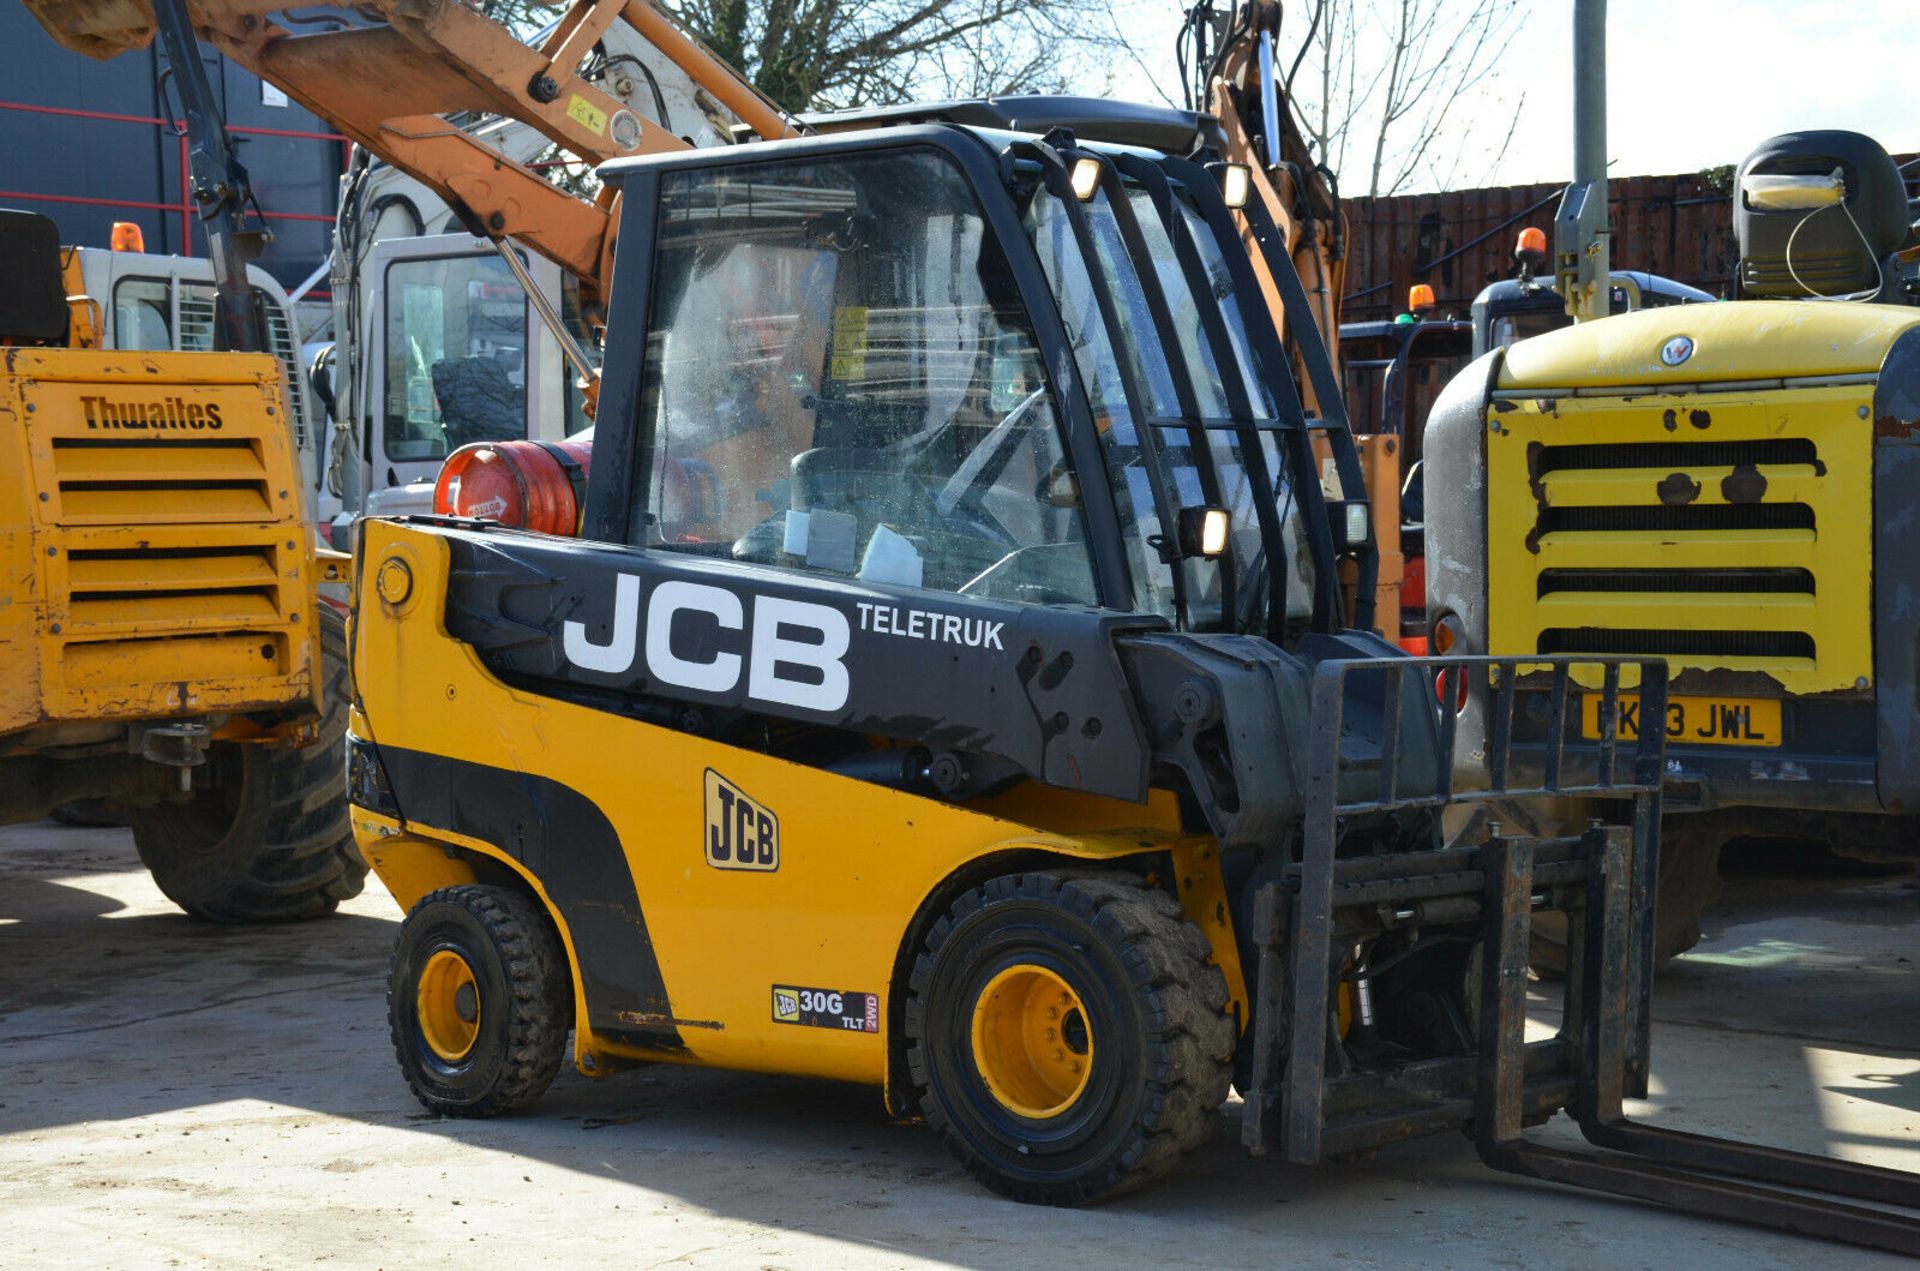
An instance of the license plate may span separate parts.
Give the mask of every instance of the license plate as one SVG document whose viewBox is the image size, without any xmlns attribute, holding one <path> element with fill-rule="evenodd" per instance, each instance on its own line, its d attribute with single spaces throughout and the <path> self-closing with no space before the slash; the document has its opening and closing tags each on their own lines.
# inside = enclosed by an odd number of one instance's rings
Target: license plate
<svg viewBox="0 0 1920 1271">
<path fill-rule="evenodd" d="M 1780 700 L 1686 696 L 1674 696 L 1667 699 L 1666 734 L 1669 743 L 1759 746 L 1778 746 L 1782 740 L 1782 710 Z M 1640 703 L 1637 694 L 1621 693 L 1616 700 L 1620 718 L 1619 736 L 1623 740 L 1636 740 L 1641 733 Z M 1591 738 L 1600 737 L 1600 712 L 1604 699 L 1600 694 L 1586 694 L 1582 702 L 1582 735 Z"/>
</svg>

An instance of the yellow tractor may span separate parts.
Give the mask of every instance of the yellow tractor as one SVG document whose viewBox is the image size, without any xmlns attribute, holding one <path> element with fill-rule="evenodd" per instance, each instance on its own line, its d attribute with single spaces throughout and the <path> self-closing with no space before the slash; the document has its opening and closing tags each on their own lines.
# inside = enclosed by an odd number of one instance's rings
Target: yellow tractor
<svg viewBox="0 0 1920 1271">
<path fill-rule="evenodd" d="M 1820 843 L 1843 856 L 1907 865 L 1920 859 L 1920 646 L 1915 636 L 1920 576 L 1910 544 L 1920 483 L 1920 309 L 1909 273 L 1918 248 L 1901 171 L 1878 143 L 1855 132 L 1812 131 L 1771 138 L 1739 165 L 1732 194 L 1739 298 L 1729 303 L 1668 306 L 1586 322 L 1489 351 L 1452 381 L 1429 415 L 1425 440 L 1428 604 L 1438 648 L 1469 652 L 1639 655 L 1665 658 L 1674 680 L 1665 711 L 1651 712 L 1625 687 L 1618 727 L 1662 732 L 1669 741 L 1657 956 L 1667 960 L 1696 943 L 1727 843 L 1758 838 Z M 1601 5 L 1582 0 L 1578 13 L 1578 176 L 1558 216 L 1560 291 L 1581 318 L 1605 315 L 1608 285 Z M 1473 695 L 1461 726 L 1474 739 L 1512 727 L 1503 709 L 1540 719 L 1546 703 L 1524 692 L 1501 707 L 1484 688 Z M 1537 831 L 1578 825 L 1607 808 L 1574 801 L 1540 819 L 1515 808 L 1504 819 Z M 1602 731 L 1600 682 L 1587 677 L 1575 726 L 1590 738 Z M 1542 968 L 1564 963 L 1552 923 L 1538 930 Z"/>
<path fill-rule="evenodd" d="M 239 251 L 237 208 L 244 195 L 196 58 L 169 49 L 194 141 L 194 175 L 202 200 L 215 252 L 217 346 L 240 353 L 109 349 L 101 300 L 87 293 L 80 252 L 60 245 L 52 221 L 32 213 L 0 210 L 0 414 L 13 458 L 0 467 L 0 557 L 10 589 L 0 625 L 10 671 L 0 690 L 0 819 L 27 820 L 87 800 L 128 819 L 139 854 L 166 896 L 197 917 L 227 922 L 314 917 L 359 892 L 366 870 L 348 832 L 342 747 L 346 720 L 344 613 L 318 590 L 345 557 L 315 549 L 285 379 Z"/>
<path fill-rule="evenodd" d="M 1367 505 L 1323 497 L 1315 445 L 1351 452 L 1352 439 L 1306 416 L 1227 198 L 1245 183 L 1221 163 L 1143 145 L 1170 121 L 1143 109 L 1133 144 L 1114 104 L 1060 99 L 991 128 L 992 102 L 964 111 L 974 122 L 913 123 L 605 165 L 628 255 L 611 291 L 605 380 L 592 444 L 480 443 L 448 459 L 437 517 L 360 523 L 349 777 L 361 849 L 406 912 L 388 979 L 390 1029 L 403 1077 L 430 1111 L 484 1117 L 534 1105 L 568 1057 L 589 1077 L 655 1061 L 833 1078 L 873 1085 L 894 1115 L 923 1118 L 985 1187 L 1025 1202 L 1089 1203 L 1159 1179 L 1208 1136 L 1233 1085 L 1248 1148 L 1307 1163 L 1464 1128 L 1496 1168 L 1846 1241 L 1920 1252 L 1916 1219 L 1803 1194 L 1804 1187 L 1914 1205 L 1913 1176 L 1633 1124 L 1621 1099 L 1645 1088 L 1662 737 L 1547 733 L 1549 763 L 1523 777 L 1512 736 L 1489 741 L 1486 801 L 1605 797 L 1631 805 L 1627 824 L 1564 835 L 1442 840 L 1463 683 L 1540 687 L 1560 722 L 1577 709 L 1576 674 L 1660 704 L 1663 663 L 1622 657 L 1410 660 L 1321 604 L 1343 554 L 1366 551 Z M 1549 914 L 1574 933 L 1567 1015 L 1553 1038 L 1525 1040 L 1531 924 Z M 1564 1108 L 1609 1155 L 1543 1148 L 1524 1131 Z M 1293 269 L 1269 231 L 1253 238 L 1269 272 Z"/>
</svg>

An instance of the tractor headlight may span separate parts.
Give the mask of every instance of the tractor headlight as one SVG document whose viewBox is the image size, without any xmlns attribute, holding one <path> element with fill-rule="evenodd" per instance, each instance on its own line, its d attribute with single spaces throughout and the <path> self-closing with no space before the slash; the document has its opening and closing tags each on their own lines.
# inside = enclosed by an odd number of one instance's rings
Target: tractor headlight
<svg viewBox="0 0 1920 1271">
<path fill-rule="evenodd" d="M 1228 163 L 1222 166 L 1220 177 L 1222 199 L 1229 208 L 1238 209 L 1245 206 L 1250 195 L 1251 169 L 1245 164 Z"/>
</svg>

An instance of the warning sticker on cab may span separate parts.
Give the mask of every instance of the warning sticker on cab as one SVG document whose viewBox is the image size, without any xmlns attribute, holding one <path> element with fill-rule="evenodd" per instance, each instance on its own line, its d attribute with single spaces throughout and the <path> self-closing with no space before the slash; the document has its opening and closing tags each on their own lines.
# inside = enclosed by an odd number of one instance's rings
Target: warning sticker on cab
<svg viewBox="0 0 1920 1271">
<path fill-rule="evenodd" d="M 879 1032 L 878 996 L 871 993 L 804 988 L 791 986 L 773 985 L 772 990 L 772 1018 L 774 1022 L 847 1031 Z"/>
</svg>

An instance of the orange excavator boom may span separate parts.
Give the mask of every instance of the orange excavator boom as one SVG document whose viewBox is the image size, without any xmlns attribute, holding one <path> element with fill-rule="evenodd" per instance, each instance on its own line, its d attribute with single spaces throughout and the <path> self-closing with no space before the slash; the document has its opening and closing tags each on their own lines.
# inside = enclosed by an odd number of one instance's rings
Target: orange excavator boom
<svg viewBox="0 0 1920 1271">
<path fill-rule="evenodd" d="M 290 30 L 272 16 L 286 6 L 269 0 L 189 0 L 195 34 L 238 64 L 276 86 L 362 147 L 428 185 L 478 236 L 514 239 L 567 269 L 602 294 L 611 272 L 614 195 L 610 190 L 584 200 L 507 158 L 447 118 L 467 112 L 520 119 L 583 163 L 684 148 L 687 144 L 578 74 L 582 61 L 615 22 L 624 22 L 664 53 L 753 132 L 769 140 L 798 132 L 788 117 L 647 0 L 574 0 L 536 46 L 523 43 L 504 27 L 455 0 L 383 0 L 355 5 L 355 11 L 385 23 L 312 33 Z M 28 8 L 62 46 L 101 59 L 148 44 L 156 33 L 153 12 L 145 0 L 24 0 Z"/>
</svg>

